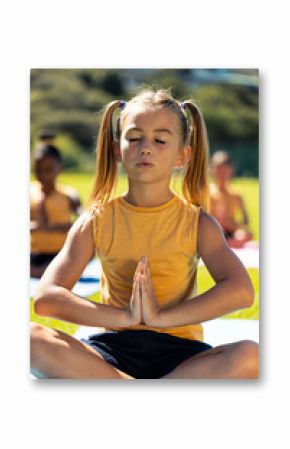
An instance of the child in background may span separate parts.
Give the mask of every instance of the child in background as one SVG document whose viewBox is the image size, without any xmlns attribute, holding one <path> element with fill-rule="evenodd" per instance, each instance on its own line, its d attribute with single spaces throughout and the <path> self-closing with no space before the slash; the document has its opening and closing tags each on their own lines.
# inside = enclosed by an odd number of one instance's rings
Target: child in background
<svg viewBox="0 0 290 449">
<path fill-rule="evenodd" d="M 53 145 L 53 147 L 55 143 L 56 133 L 55 132 L 49 129 L 43 129 L 38 135 L 38 143 L 40 144 L 44 144 Z"/>
<path fill-rule="evenodd" d="M 72 214 L 79 216 L 81 212 L 81 204 L 80 199 L 76 191 L 69 187 L 57 185 L 57 177 L 61 171 L 62 167 L 62 162 L 60 153 L 56 147 L 47 144 L 43 144 L 36 149 L 34 156 L 34 169 L 37 181 L 31 183 L 30 194 L 30 224 L 31 246 L 30 263 L 31 277 L 40 278 L 47 266 L 60 250 L 64 244 L 68 231 L 72 224 Z"/>
<path fill-rule="evenodd" d="M 210 185 L 210 212 L 222 226 L 225 236 L 228 241 L 230 246 L 238 248 L 242 247 L 247 242 L 253 237 L 248 227 L 249 221 L 244 202 L 242 196 L 232 187 L 230 183 L 234 173 L 234 168 L 229 154 L 224 151 L 218 151 L 211 157 L 210 167 L 211 173 L 216 183 Z M 237 214 L 241 217 L 240 221 L 237 221 Z"/>
<path fill-rule="evenodd" d="M 96 177 L 92 195 L 92 207 L 72 225 L 63 248 L 50 265 L 41 280 L 36 294 L 34 307 L 38 315 L 53 317 L 82 325 L 98 327 L 95 334 L 81 341 L 60 331 L 33 324 L 31 332 L 31 366 L 50 378 L 109 378 L 113 379 L 200 378 L 256 378 L 258 374 L 258 345 L 251 341 L 242 341 L 213 348 L 203 341 L 202 322 L 216 318 L 232 311 L 252 305 L 254 293 L 247 271 L 228 245 L 219 225 L 208 213 L 207 144 L 206 130 L 201 113 L 193 101 L 178 102 L 166 91 L 145 90 L 126 103 L 121 99 L 106 105 L 98 135 Z M 99 256 L 102 267 L 100 304 L 74 295 L 71 290 L 95 250 Z M 199 296 L 196 291 L 198 257 L 202 258 L 216 285 Z M 114 198 L 118 162 L 122 163 L 128 177 L 128 190 L 124 195 Z M 176 167 L 184 167 L 183 199 L 170 190 L 170 179 Z M 117 121 L 117 130 L 113 129 L 113 114 L 118 111 L 120 115 Z"/>
</svg>

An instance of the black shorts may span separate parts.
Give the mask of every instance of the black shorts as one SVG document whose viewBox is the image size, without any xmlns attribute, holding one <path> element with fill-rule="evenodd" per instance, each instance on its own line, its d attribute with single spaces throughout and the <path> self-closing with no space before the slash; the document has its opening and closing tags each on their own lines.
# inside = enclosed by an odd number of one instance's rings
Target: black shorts
<svg viewBox="0 0 290 449">
<path fill-rule="evenodd" d="M 161 333 L 149 330 L 125 330 L 123 331 L 107 331 L 89 336 L 87 339 L 81 339 L 81 341 L 93 348 L 104 357 L 105 360 L 119 370 L 137 379 L 155 379 L 160 378 L 169 373 L 183 361 L 204 351 L 211 349 L 213 347 L 201 341 L 180 338 L 165 333 Z"/>
<path fill-rule="evenodd" d="M 54 259 L 57 254 L 58 253 L 31 253 L 30 256 L 30 264 L 38 266 L 47 265 Z"/>
</svg>

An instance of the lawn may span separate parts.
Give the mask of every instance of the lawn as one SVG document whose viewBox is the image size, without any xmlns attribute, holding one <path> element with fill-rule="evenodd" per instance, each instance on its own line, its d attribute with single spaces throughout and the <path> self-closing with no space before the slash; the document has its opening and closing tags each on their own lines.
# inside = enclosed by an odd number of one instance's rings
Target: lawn
<svg viewBox="0 0 290 449">
<path fill-rule="evenodd" d="M 250 178 L 239 178 L 234 181 L 235 187 L 243 195 L 247 210 L 249 215 L 250 225 L 255 240 L 259 240 L 259 187 L 258 180 Z M 78 173 L 79 174 L 67 173 L 62 173 L 59 178 L 60 183 L 72 186 L 77 189 L 84 205 L 86 204 L 93 184 L 94 177 L 90 174 Z M 255 300 L 253 306 L 247 309 L 238 311 L 232 314 L 226 316 L 223 318 L 234 318 L 259 319 L 259 269 L 249 269 L 248 271 L 253 283 L 255 291 Z M 69 334 L 73 334 L 79 326 L 70 323 L 37 316 L 33 310 L 33 301 L 30 300 L 31 320 L 63 331 Z M 205 267 L 199 267 L 198 272 L 198 292 L 201 293 L 207 290 L 213 286 L 214 282 Z M 117 195 L 125 191 L 127 187 L 127 180 L 122 176 L 119 181 L 116 193 Z M 180 192 L 180 183 L 176 180 L 175 187 L 177 192 Z M 98 302 L 99 292 L 90 298 Z"/>
</svg>

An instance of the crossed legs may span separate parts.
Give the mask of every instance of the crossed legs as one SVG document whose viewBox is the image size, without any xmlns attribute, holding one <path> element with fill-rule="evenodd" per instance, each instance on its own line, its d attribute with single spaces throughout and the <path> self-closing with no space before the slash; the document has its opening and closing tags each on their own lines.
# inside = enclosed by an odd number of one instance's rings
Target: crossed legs
<svg viewBox="0 0 290 449">
<path fill-rule="evenodd" d="M 253 379 L 258 378 L 259 373 L 258 356 L 258 344 L 252 341 L 246 340 L 219 346 L 199 354 L 184 361 L 163 378 L 174 379 L 178 379 L 182 378 L 186 379 Z"/>
<path fill-rule="evenodd" d="M 49 329 L 37 324 L 32 324 L 31 329 L 31 367 L 41 371 L 47 378 L 70 379 L 131 379 L 131 376 L 121 372 L 105 361 L 101 355 L 87 345 L 68 335 L 63 332 Z"/>
<path fill-rule="evenodd" d="M 49 329 L 34 323 L 31 330 L 31 366 L 45 374 L 48 378 L 81 379 L 133 379 L 131 376 L 117 369 L 104 360 L 102 356 L 93 349 L 63 332 Z M 184 378 L 191 379 L 253 379 L 258 377 L 258 345 L 254 342 L 245 340 L 240 342 L 220 346 L 185 360 L 172 371 L 163 378 L 178 379 Z"/>
</svg>

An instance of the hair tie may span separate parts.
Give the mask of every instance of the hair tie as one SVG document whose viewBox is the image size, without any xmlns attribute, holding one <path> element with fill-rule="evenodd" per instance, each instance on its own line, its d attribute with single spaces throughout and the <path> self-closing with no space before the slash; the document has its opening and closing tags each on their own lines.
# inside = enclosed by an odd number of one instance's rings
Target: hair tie
<svg viewBox="0 0 290 449">
<path fill-rule="evenodd" d="M 122 110 L 126 105 L 126 101 L 122 100 L 120 100 L 119 102 L 119 106 Z"/>
</svg>

